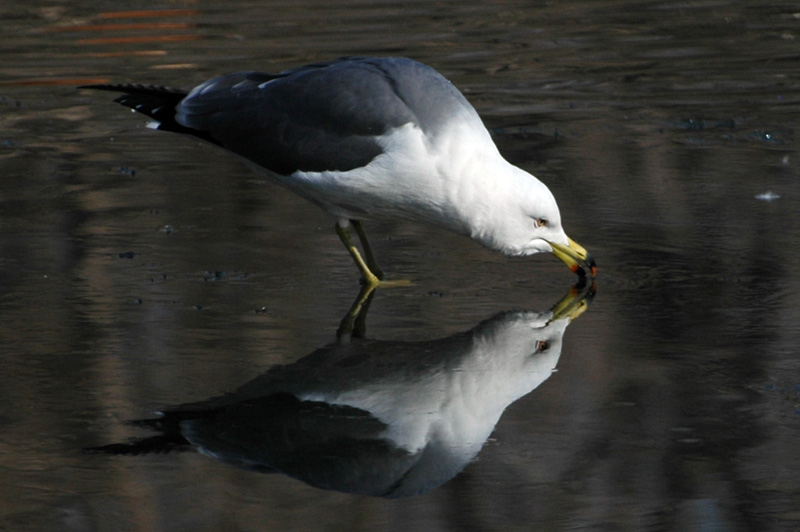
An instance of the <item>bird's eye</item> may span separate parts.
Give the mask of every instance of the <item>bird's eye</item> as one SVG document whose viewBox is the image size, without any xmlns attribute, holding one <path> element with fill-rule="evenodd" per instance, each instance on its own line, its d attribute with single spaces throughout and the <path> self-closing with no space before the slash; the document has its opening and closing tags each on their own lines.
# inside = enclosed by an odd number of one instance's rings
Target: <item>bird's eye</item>
<svg viewBox="0 0 800 532">
<path fill-rule="evenodd" d="M 546 341 L 540 340 L 542 341 L 537 341 L 535 345 L 536 352 L 539 353 L 546 351 L 549 347 L 549 343 Z"/>
<path fill-rule="evenodd" d="M 546 227 L 548 224 L 548 220 L 545 218 L 535 218 L 534 221 L 536 227 Z"/>
</svg>

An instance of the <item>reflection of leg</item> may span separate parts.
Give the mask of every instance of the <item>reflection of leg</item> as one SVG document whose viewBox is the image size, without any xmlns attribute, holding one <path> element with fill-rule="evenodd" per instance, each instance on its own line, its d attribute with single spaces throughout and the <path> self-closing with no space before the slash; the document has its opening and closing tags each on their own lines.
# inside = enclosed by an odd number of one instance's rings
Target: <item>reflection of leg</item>
<svg viewBox="0 0 800 532">
<path fill-rule="evenodd" d="M 350 220 L 361 242 L 367 264 L 372 273 L 379 279 L 384 279 L 384 274 L 378 264 L 366 235 L 363 224 L 360 220 Z"/>
<path fill-rule="evenodd" d="M 369 307 L 375 292 L 376 284 L 364 284 L 361 289 L 356 299 L 345 316 L 341 321 L 336 334 L 338 340 L 343 343 L 348 341 L 351 337 L 360 338 L 364 337 L 366 329 L 366 320 Z"/>
<path fill-rule="evenodd" d="M 337 233 L 359 269 L 361 273 L 362 279 L 365 286 L 377 286 L 380 282 L 381 271 L 380 276 L 373 273 L 370 268 L 361 256 L 353 240 L 349 225 L 343 227 L 337 222 L 336 227 Z M 360 232 L 357 230 L 360 236 L 363 232 L 363 227 Z M 372 253 L 368 253 L 369 258 Z"/>
</svg>

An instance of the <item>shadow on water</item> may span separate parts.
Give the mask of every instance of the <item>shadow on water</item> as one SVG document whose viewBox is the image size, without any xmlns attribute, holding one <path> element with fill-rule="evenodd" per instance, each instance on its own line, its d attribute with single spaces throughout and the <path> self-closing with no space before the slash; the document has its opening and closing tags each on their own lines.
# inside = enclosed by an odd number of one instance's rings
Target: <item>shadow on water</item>
<svg viewBox="0 0 800 532">
<path fill-rule="evenodd" d="M 596 287 L 577 284 L 548 311 L 504 311 L 464 332 L 432 341 L 385 341 L 363 338 L 366 316 L 374 290 L 363 289 L 353 306 L 357 314 L 344 317 L 337 341 L 316 350 L 293 364 L 275 366 L 230 394 L 164 410 L 158 418 L 133 421 L 133 425 L 155 429 L 161 434 L 130 442 L 91 448 L 86 451 L 117 455 L 135 455 L 193 449 L 224 462 L 259 472 L 280 472 L 320 488 L 373 496 L 402 497 L 427 493 L 453 478 L 476 457 L 507 407 L 540 386 L 555 371 L 567 326 L 587 309 L 596 292 Z"/>
</svg>

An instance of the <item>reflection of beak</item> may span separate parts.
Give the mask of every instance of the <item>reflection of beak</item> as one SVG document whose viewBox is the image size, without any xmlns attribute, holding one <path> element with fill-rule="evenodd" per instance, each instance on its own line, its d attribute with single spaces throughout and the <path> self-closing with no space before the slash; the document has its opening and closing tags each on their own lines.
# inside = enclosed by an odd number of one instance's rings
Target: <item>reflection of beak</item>
<svg viewBox="0 0 800 532">
<path fill-rule="evenodd" d="M 570 238 L 567 245 L 560 244 L 548 241 L 548 244 L 551 246 L 553 255 L 566 264 L 575 273 L 581 277 L 586 277 L 587 271 L 591 273 L 592 278 L 596 277 L 597 268 L 594 260 L 588 252 L 581 246 Z"/>
<path fill-rule="evenodd" d="M 551 311 L 553 315 L 549 322 L 567 318 L 570 322 L 576 319 L 586 311 L 596 293 L 596 285 L 594 281 L 587 289 L 585 281 L 581 280 L 557 303 L 552 307 Z"/>
</svg>

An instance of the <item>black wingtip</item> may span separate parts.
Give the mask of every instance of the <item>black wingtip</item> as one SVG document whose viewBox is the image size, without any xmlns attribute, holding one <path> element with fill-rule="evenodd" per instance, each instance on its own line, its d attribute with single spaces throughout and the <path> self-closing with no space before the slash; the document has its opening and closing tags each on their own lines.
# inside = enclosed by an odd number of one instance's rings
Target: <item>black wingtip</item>
<svg viewBox="0 0 800 532">
<path fill-rule="evenodd" d="M 174 109 L 188 93 L 182 90 L 168 87 L 133 84 L 92 84 L 79 86 L 78 88 L 123 93 L 114 101 L 160 121 L 165 120 L 169 122 L 173 121 L 174 115 Z"/>
<path fill-rule="evenodd" d="M 121 93 L 114 101 L 152 118 L 159 124 L 156 129 L 192 135 L 215 144 L 220 144 L 208 132 L 192 129 L 179 124 L 175 119 L 175 109 L 188 94 L 185 90 L 170 87 L 138 84 L 88 84 L 79 86 L 76 88 Z"/>
</svg>

